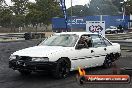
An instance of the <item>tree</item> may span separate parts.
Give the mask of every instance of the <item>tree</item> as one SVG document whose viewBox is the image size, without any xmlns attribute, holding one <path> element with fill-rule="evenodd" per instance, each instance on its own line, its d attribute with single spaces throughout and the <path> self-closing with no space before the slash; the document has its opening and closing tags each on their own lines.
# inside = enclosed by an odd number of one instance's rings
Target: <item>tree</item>
<svg viewBox="0 0 132 88">
<path fill-rule="evenodd" d="M 23 15 L 13 15 L 12 18 L 12 26 L 16 27 L 14 28 L 24 27 L 25 23 L 25 16 Z"/>
<path fill-rule="evenodd" d="M 61 14 L 61 9 L 59 5 L 59 3 L 55 2 L 52 0 L 36 0 L 36 3 L 29 3 L 28 6 L 29 12 L 26 16 L 26 20 L 30 25 L 30 23 L 37 28 L 38 23 L 39 24 L 42 24 L 47 28 L 48 25 L 52 23 L 51 22 L 52 17 L 61 16 L 62 12 Z"/>
<path fill-rule="evenodd" d="M 0 0 L 0 26 L 6 27 L 10 27 L 11 20 L 12 12 L 10 10 L 9 6 L 7 5 L 5 0 Z"/>
<path fill-rule="evenodd" d="M 2 7 L 8 6 L 5 0 L 0 0 L 0 8 L 4 8 Z"/>
<path fill-rule="evenodd" d="M 127 0 L 127 1 L 123 3 L 122 8 L 123 6 L 125 10 L 125 14 L 128 15 L 132 14 L 132 0 Z"/>
<path fill-rule="evenodd" d="M 0 14 L 0 25 L 4 27 L 10 27 L 11 26 L 11 22 L 12 12 L 11 13 L 10 9 L 5 9 L 1 11 Z"/>
<path fill-rule="evenodd" d="M 72 9 L 72 15 L 75 16 L 85 16 L 85 12 L 86 13 L 85 11 L 87 11 L 85 8 L 85 6 L 81 5 L 77 5 L 72 7 L 73 11 Z M 70 16 L 71 16 L 71 7 L 67 9 L 67 15 Z M 86 7 L 86 8 L 87 8 L 88 7 Z"/>
<path fill-rule="evenodd" d="M 34 28 L 35 26 L 37 30 L 37 28 L 38 24 L 42 22 L 40 21 L 41 19 L 42 12 L 37 10 L 39 9 L 36 4 L 37 3 L 29 3 L 28 6 L 29 12 L 26 16 L 26 24 L 32 24 Z"/>
<path fill-rule="evenodd" d="M 5 6 L 7 6 L 6 2 L 4 1 L 6 0 L 0 0 L 0 12 L 4 10 L 5 8 Z"/>
<path fill-rule="evenodd" d="M 13 4 L 12 9 L 11 7 L 12 11 L 16 14 L 14 15 L 24 15 L 26 13 L 27 9 L 27 5 L 29 1 L 30 0 L 11 0 Z"/>
<path fill-rule="evenodd" d="M 51 18 L 54 17 L 58 16 L 60 14 L 61 10 L 59 4 L 60 3 L 55 2 L 52 0 L 36 0 L 37 8 L 38 6 L 37 11 L 40 11 L 41 13 L 41 17 L 40 15 L 41 19 L 40 22 L 44 23 L 45 25 L 49 25 L 51 22 Z"/>
<path fill-rule="evenodd" d="M 115 0 L 91 0 L 90 3 L 86 4 L 83 6 L 81 5 L 77 5 L 72 7 L 73 11 L 72 14 L 73 12 L 73 16 L 81 16 L 96 15 L 118 15 L 119 13 L 119 7 L 121 8 L 121 6 L 119 6 L 119 3 L 118 4 L 116 7 L 114 3 L 113 5 L 114 1 Z M 71 11 L 71 7 L 67 9 L 68 15 L 70 16 Z"/>
<path fill-rule="evenodd" d="M 118 15 L 119 11 L 117 7 L 114 5 L 113 4 L 111 1 L 112 0 L 91 0 L 89 7 L 89 9 L 91 13 L 90 15 Z"/>
<path fill-rule="evenodd" d="M 62 13 L 60 6 L 58 2 L 54 2 L 54 0 L 36 0 L 36 3 L 32 3 L 28 1 L 30 0 L 11 0 L 13 4 L 12 6 L 8 6 L 5 1 L 7 0 L 0 0 L 0 26 L 7 27 L 15 28 L 22 27 L 26 25 L 30 25 L 31 23 L 34 27 L 38 28 L 37 27 L 38 24 L 42 24 L 46 26 L 47 28 L 47 25 L 51 24 L 51 21 L 52 17 L 56 17 L 63 16 Z"/>
<path fill-rule="evenodd" d="M 125 1 L 123 0 L 111 0 L 111 1 L 113 4 L 114 5 L 117 7 L 120 12 L 122 12 L 122 6 L 121 2 Z"/>
<path fill-rule="evenodd" d="M 23 27 L 25 24 L 25 17 L 28 11 L 27 5 L 28 5 L 29 0 L 11 0 L 13 4 L 13 6 L 10 6 L 10 10 L 12 11 L 14 15 L 12 17 L 12 26 L 16 28 L 21 27 Z"/>
</svg>

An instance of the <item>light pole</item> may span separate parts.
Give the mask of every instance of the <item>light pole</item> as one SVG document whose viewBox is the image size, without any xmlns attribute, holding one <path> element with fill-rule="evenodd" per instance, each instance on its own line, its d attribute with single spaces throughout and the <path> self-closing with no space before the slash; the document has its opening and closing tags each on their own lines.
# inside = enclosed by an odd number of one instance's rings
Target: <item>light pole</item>
<svg viewBox="0 0 132 88">
<path fill-rule="evenodd" d="M 72 0 L 71 1 L 71 32 L 72 30 Z"/>
<path fill-rule="evenodd" d="M 122 19 L 124 22 L 125 18 L 125 11 L 126 13 L 125 8 L 126 2 L 124 1 L 125 2 L 120 2 L 122 5 L 122 16 L 123 14 Z"/>
<path fill-rule="evenodd" d="M 122 8 L 123 12 L 123 22 L 125 19 L 125 11 L 126 13 L 125 8 L 125 3 Z"/>
<path fill-rule="evenodd" d="M 121 5 L 122 7 L 122 20 L 121 20 L 123 28 L 125 28 L 125 6 L 126 2 L 124 1 L 119 3 L 123 5 Z"/>
<path fill-rule="evenodd" d="M 102 21 L 103 17 L 102 19 L 103 16 L 102 15 L 102 13 L 98 15 L 100 15 L 100 21 Z M 99 6 L 98 8 L 97 6 L 98 11 L 100 10 Z M 100 13 L 101 12 L 99 12 L 99 13 Z"/>
</svg>

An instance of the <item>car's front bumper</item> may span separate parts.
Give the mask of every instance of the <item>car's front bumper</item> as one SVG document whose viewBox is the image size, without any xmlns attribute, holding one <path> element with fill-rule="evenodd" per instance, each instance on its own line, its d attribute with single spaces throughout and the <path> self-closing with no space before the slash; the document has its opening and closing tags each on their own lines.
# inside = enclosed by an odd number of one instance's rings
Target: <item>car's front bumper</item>
<svg viewBox="0 0 132 88">
<path fill-rule="evenodd" d="M 16 60 L 11 60 L 13 61 L 9 61 L 9 68 L 12 68 L 14 70 L 23 70 L 36 71 L 46 71 L 44 70 L 48 71 L 47 70 L 49 71 L 54 70 L 56 66 L 56 62 L 38 62 L 28 61 L 30 62 Z"/>
</svg>

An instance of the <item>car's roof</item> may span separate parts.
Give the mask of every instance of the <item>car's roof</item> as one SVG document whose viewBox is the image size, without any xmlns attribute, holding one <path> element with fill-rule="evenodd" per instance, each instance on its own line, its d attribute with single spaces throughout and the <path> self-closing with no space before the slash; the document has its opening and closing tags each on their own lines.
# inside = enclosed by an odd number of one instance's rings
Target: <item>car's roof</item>
<svg viewBox="0 0 132 88">
<path fill-rule="evenodd" d="M 93 34 L 98 35 L 98 33 L 94 33 L 86 32 L 62 32 L 60 33 L 54 33 L 57 34 L 75 34 L 81 36 L 81 35 L 90 34 L 88 35 Z"/>
</svg>

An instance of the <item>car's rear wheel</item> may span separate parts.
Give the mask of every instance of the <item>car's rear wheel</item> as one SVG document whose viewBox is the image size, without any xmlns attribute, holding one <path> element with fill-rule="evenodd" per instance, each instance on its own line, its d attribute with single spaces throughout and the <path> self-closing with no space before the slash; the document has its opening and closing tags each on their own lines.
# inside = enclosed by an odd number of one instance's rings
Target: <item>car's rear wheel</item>
<svg viewBox="0 0 132 88">
<path fill-rule="evenodd" d="M 107 55 L 105 58 L 105 60 L 103 66 L 103 67 L 108 68 L 112 67 L 112 60 L 110 56 L 111 55 Z"/>
<path fill-rule="evenodd" d="M 21 74 L 22 75 L 27 76 L 25 75 L 30 75 L 31 73 L 31 71 L 25 70 L 18 70 Z"/>
<path fill-rule="evenodd" d="M 55 70 L 54 72 L 53 70 L 53 75 L 54 77 L 59 79 L 62 78 L 66 78 L 68 75 L 70 71 L 70 63 L 67 59 L 63 58 L 62 58 L 58 60 L 57 63 Z"/>
</svg>

